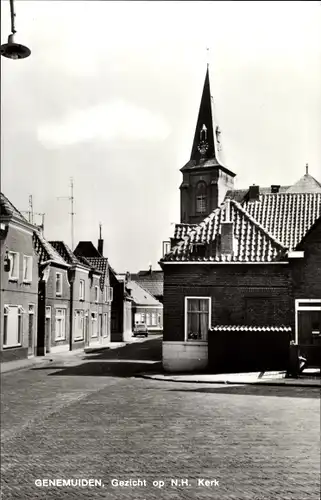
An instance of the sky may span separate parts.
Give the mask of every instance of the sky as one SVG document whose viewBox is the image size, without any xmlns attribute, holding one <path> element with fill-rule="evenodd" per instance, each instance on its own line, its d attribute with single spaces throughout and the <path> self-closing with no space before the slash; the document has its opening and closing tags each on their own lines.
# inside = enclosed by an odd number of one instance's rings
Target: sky
<svg viewBox="0 0 321 500">
<path fill-rule="evenodd" d="M 211 90 L 214 100 L 215 120 L 221 128 L 222 159 L 225 166 L 236 173 L 235 188 L 245 188 L 254 183 L 263 186 L 295 183 L 305 172 L 305 163 L 309 163 L 309 173 L 321 181 L 321 2 L 279 2 L 123 1 L 37 1 L 15 0 L 17 40 L 32 50 L 30 58 L 18 61 L 1 58 L 1 190 L 19 210 L 28 211 L 29 195 L 33 195 L 33 212 L 45 213 L 45 237 L 50 240 L 63 240 L 71 246 L 70 201 L 70 177 L 74 182 L 75 240 L 91 240 L 96 244 L 101 222 L 104 241 L 104 253 L 117 272 L 136 272 L 151 265 L 156 269 L 162 254 L 162 241 L 169 239 L 180 216 L 180 169 L 189 160 L 207 65 L 209 61 Z M 9 0 L 1 0 L 1 43 L 5 43 L 10 31 Z"/>
</svg>

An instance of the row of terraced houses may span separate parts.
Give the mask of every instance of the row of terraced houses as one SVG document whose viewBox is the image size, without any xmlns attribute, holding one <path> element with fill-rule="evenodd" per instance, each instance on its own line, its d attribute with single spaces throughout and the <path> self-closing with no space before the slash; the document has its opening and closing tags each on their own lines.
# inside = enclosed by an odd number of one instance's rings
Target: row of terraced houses
<svg viewBox="0 0 321 500">
<path fill-rule="evenodd" d="M 111 342 L 126 342 L 131 340 L 134 325 L 138 320 L 147 322 L 150 332 L 162 333 L 163 307 L 161 302 L 144 287 L 132 279 L 129 273 L 118 275 L 104 256 L 103 241 L 100 234 L 97 247 L 90 241 L 81 241 L 73 252 L 63 241 L 47 241 L 41 230 L 27 221 L 22 214 L 5 195 L 1 193 L 1 342 L 0 347 L 1 361 L 12 361 L 37 355 L 42 356 L 50 353 L 95 347 L 106 346 Z"/>
</svg>

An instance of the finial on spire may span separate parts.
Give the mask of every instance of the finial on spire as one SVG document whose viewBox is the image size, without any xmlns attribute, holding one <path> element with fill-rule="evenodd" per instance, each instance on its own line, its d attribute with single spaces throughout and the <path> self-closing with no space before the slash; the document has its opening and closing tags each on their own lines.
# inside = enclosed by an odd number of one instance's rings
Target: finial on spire
<svg viewBox="0 0 321 500">
<path fill-rule="evenodd" d="M 209 68 L 209 51 L 210 51 L 209 47 L 206 47 L 207 55 L 207 68 Z"/>
<path fill-rule="evenodd" d="M 103 224 L 99 223 L 99 239 L 102 239 L 102 225 Z"/>
<path fill-rule="evenodd" d="M 306 175 L 308 175 L 308 163 L 306 163 Z"/>
</svg>

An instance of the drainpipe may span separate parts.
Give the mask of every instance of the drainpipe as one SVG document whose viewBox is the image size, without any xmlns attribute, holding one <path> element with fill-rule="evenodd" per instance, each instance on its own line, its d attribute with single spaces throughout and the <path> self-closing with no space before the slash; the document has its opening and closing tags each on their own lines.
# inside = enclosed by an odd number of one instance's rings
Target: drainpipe
<svg viewBox="0 0 321 500">
<path fill-rule="evenodd" d="M 69 335 L 69 350 L 72 351 L 73 330 L 73 306 L 74 286 L 74 270 L 70 270 L 69 274 L 70 292 L 70 316 Z"/>
</svg>

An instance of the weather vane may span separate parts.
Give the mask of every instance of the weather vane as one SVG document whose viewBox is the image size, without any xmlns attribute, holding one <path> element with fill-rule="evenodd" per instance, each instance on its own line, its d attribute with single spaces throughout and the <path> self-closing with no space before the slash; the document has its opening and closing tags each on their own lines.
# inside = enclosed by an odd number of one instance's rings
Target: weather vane
<svg viewBox="0 0 321 500">
<path fill-rule="evenodd" d="M 15 17 L 16 15 L 14 11 L 14 0 L 9 0 L 10 4 L 11 24 L 11 33 L 8 38 L 8 43 L 1 45 L 1 55 L 7 58 L 12 59 L 22 59 L 28 57 L 31 53 L 30 49 L 24 45 L 18 44 L 14 42 L 14 36 L 16 32 L 15 25 Z"/>
</svg>

